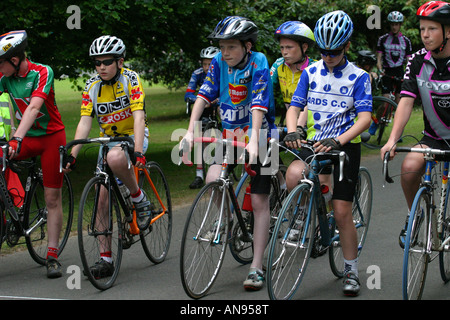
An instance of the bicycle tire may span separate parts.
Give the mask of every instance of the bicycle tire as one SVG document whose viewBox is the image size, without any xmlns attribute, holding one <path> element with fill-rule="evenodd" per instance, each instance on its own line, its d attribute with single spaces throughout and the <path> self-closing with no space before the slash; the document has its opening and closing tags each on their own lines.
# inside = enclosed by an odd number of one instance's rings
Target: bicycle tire
<svg viewBox="0 0 450 320">
<path fill-rule="evenodd" d="M 211 288 L 219 273 L 225 255 L 229 233 L 229 220 L 228 214 L 231 213 L 227 194 L 221 194 L 226 191 L 222 182 L 216 181 L 207 184 L 200 190 L 189 211 L 185 224 L 181 241 L 180 264 L 180 273 L 183 287 L 187 295 L 194 299 L 198 299 L 206 295 Z M 220 208 L 222 202 L 218 199 L 224 196 L 224 208 Z M 216 238 L 217 227 L 219 227 L 219 231 Z"/>
<path fill-rule="evenodd" d="M 439 252 L 439 264 L 440 272 L 442 280 L 446 283 L 450 280 L 450 252 L 444 248 L 443 251 Z M 447 189 L 445 201 L 444 206 L 444 210 L 442 220 L 443 218 L 443 227 L 441 239 L 443 241 L 450 237 L 450 220 L 449 205 L 448 201 L 449 199 L 450 185 L 447 185 Z"/>
<path fill-rule="evenodd" d="M 429 231 L 428 226 L 430 222 L 431 206 L 430 193 L 423 187 L 418 190 L 411 208 L 405 242 L 403 262 L 402 286 L 403 300 L 420 300 L 422 296 L 424 288 L 429 258 L 429 254 L 427 250 Z"/>
<path fill-rule="evenodd" d="M 354 221 L 357 233 L 358 247 L 358 257 L 360 256 L 368 231 L 371 217 L 373 194 L 373 188 L 372 181 L 369 170 L 364 167 L 360 167 L 358 175 L 358 181 L 355 188 L 355 199 L 353 202 L 352 210 L 353 220 Z M 336 277 L 341 278 L 344 276 L 344 259 L 341 246 L 340 245 L 340 241 L 334 241 L 330 244 L 329 251 L 329 261 L 332 272 Z M 334 220 L 330 225 L 332 226 L 331 235 L 332 238 L 338 234 L 338 232 Z"/>
<path fill-rule="evenodd" d="M 117 195 L 114 190 L 111 190 L 111 199 L 108 200 L 112 205 L 113 212 L 107 209 L 112 214 L 108 217 L 111 222 L 106 221 L 105 226 L 95 227 L 95 233 L 92 227 L 95 221 L 99 226 L 100 221 L 96 215 L 98 207 L 99 198 L 99 194 L 98 190 L 103 186 L 103 191 L 107 190 L 110 186 L 103 177 L 93 177 L 87 183 L 81 196 L 78 220 L 78 239 L 79 251 L 83 267 L 83 274 L 86 275 L 93 286 L 100 290 L 105 290 L 111 287 L 117 278 L 119 273 L 122 257 L 122 234 L 121 207 L 118 200 L 121 195 Z M 113 262 L 113 267 L 112 274 L 100 276 L 90 268 L 94 266 L 100 261 L 100 253 L 105 251 L 109 242 L 111 244 L 110 249 Z M 100 235 L 101 232 L 105 233 L 112 232 L 110 236 Z M 108 230 L 108 225 L 112 226 L 112 230 Z M 102 243 L 106 248 L 101 248 Z"/>
<path fill-rule="evenodd" d="M 140 232 L 140 237 L 143 249 L 149 260 L 156 264 L 160 263 L 164 261 L 168 253 L 170 245 L 172 232 L 172 213 L 171 198 L 168 184 L 164 174 L 160 166 L 155 162 L 151 161 L 146 164 L 146 169 L 151 180 L 148 180 L 144 172 L 140 171 L 139 178 L 139 185 L 153 206 L 153 210 L 156 215 L 164 214 L 152 223 L 147 230 Z"/>
<path fill-rule="evenodd" d="M 386 142 L 388 138 L 390 133 L 387 129 L 388 126 L 383 122 L 378 129 L 378 134 L 370 136 L 370 140 L 362 143 L 365 146 L 371 149 L 380 149 Z M 397 108 L 397 103 L 391 99 L 383 96 L 373 96 L 373 109 L 374 111 L 380 107 L 381 107 L 386 103 L 390 105 L 391 109 L 390 121 L 394 121 L 392 119 L 394 115 Z"/>
<path fill-rule="evenodd" d="M 48 213 L 44 197 L 44 188 L 42 179 L 38 179 L 33 181 L 26 199 L 24 206 L 24 210 L 23 225 L 26 230 L 34 229 L 29 236 L 25 237 L 27 248 L 30 255 L 34 261 L 41 265 L 46 265 L 47 257 L 48 240 L 47 217 Z M 69 176 L 64 174 L 61 192 L 62 196 L 63 216 L 61 233 L 59 237 L 58 256 L 60 256 L 64 249 L 70 235 L 72 229 L 74 205 L 73 191 Z"/>
<path fill-rule="evenodd" d="M 316 220 L 316 210 L 313 197 L 312 197 L 309 184 L 300 184 L 291 191 L 285 201 L 277 219 L 269 247 L 267 274 L 266 278 L 269 296 L 273 300 L 287 300 L 292 299 L 300 284 L 306 271 L 314 241 L 314 236 Z"/>
</svg>

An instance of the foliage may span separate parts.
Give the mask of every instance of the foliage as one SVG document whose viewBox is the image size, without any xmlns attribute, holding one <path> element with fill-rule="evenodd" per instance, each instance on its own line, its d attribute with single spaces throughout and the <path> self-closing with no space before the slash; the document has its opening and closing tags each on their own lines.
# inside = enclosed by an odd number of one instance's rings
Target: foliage
<svg viewBox="0 0 450 320">
<path fill-rule="evenodd" d="M 205 38 L 222 18 L 229 15 L 241 15 L 252 19 L 260 29 L 257 50 L 264 52 L 272 64 L 279 55 L 278 45 L 274 39 L 273 33 L 280 24 L 289 20 L 301 20 L 313 29 L 318 18 L 327 12 L 339 9 L 349 13 L 355 25 L 352 50 L 349 54 L 351 60 L 356 58 L 355 52 L 361 49 L 370 49 L 374 51 L 378 37 L 389 30 L 385 19 L 390 11 L 399 10 L 405 15 L 406 21 L 401 29 L 412 41 L 416 50 L 421 46 L 417 20 L 414 16 L 416 10 L 423 0 L 337 0 L 331 1 L 321 0 L 311 1 L 303 0 L 289 1 L 267 0 L 190 1 L 180 0 L 83 0 L 79 1 L 67 0 L 1 0 L 0 5 L 0 17 L 3 27 L 1 33 L 18 29 L 26 29 L 29 35 L 29 46 L 28 55 L 33 60 L 51 65 L 57 77 L 65 74 L 76 80 L 83 71 L 90 72 L 94 70 L 88 56 L 88 49 L 93 40 L 103 34 L 113 34 L 123 39 L 127 46 L 127 63 L 137 70 L 152 83 L 161 83 L 174 87 L 185 86 L 193 70 L 200 67 L 199 54 L 201 49 L 212 44 Z M 368 10 L 369 5 L 376 5 L 381 9 L 382 29 L 369 30 L 365 24 L 372 13 Z M 72 13 L 66 9 L 75 2 L 80 9 L 81 29 L 69 29 L 66 24 Z M 309 54 L 317 58 L 317 50 L 310 50 Z"/>
</svg>

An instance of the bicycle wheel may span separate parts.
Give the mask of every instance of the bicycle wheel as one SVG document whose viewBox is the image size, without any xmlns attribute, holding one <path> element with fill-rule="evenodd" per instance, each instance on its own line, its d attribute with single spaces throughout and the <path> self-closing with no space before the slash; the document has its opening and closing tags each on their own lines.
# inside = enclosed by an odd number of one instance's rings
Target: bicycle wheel
<svg viewBox="0 0 450 320">
<path fill-rule="evenodd" d="M 403 279 L 402 283 L 404 300 L 410 300 L 421 299 L 424 287 L 429 259 L 429 254 L 427 249 L 429 232 L 429 219 L 431 211 L 430 203 L 430 195 L 425 188 L 421 188 L 417 193 L 411 209 L 405 243 L 403 263 Z"/>
<path fill-rule="evenodd" d="M 165 260 L 170 246 L 172 230 L 172 215 L 171 198 L 168 184 L 161 168 L 156 162 L 147 162 L 146 169 L 147 175 L 144 171 L 140 171 L 139 176 L 139 186 L 145 193 L 148 199 L 152 203 L 155 217 L 148 229 L 140 233 L 141 242 L 145 253 L 149 260 L 156 264 Z"/>
<path fill-rule="evenodd" d="M 388 126 L 393 120 L 394 115 L 397 105 L 392 99 L 382 96 L 373 96 L 373 111 L 376 115 L 377 119 L 379 123 L 377 131 L 373 136 L 372 134 L 370 140 L 366 142 L 361 142 L 367 147 L 373 149 L 378 149 L 382 147 L 387 141 L 389 137 L 392 126 Z"/>
<path fill-rule="evenodd" d="M 29 236 L 25 237 L 27 248 L 33 260 L 42 265 L 46 264 L 48 241 L 47 218 L 48 212 L 44 197 L 44 188 L 41 178 L 33 182 L 31 186 L 24 205 L 24 217 L 23 224 L 25 229 L 29 231 Z M 63 183 L 61 190 L 63 215 L 62 220 L 62 228 L 59 236 L 58 255 L 60 256 L 66 244 L 71 232 L 73 217 L 74 203 L 72 186 L 68 175 L 64 174 Z"/>
<path fill-rule="evenodd" d="M 182 237 L 180 257 L 180 269 L 182 284 L 184 289 L 188 296 L 195 299 L 203 297 L 211 288 L 218 274 L 224 258 L 229 230 L 228 216 L 230 212 L 228 195 L 220 182 L 211 182 L 202 188 L 193 203 L 189 212 L 185 225 Z"/>
<path fill-rule="evenodd" d="M 353 202 L 352 211 L 353 219 L 357 233 L 358 247 L 358 257 L 360 254 L 365 242 L 370 222 L 372 207 L 373 191 L 372 180 L 368 169 L 364 167 L 360 167 L 358 175 L 358 180 L 355 189 L 355 197 Z M 333 220 L 330 224 L 332 227 L 332 236 L 334 240 L 332 242 L 329 249 L 329 260 L 331 269 L 334 275 L 339 278 L 344 277 L 344 259 L 342 249 L 338 238 L 339 232 Z"/>
<path fill-rule="evenodd" d="M 121 263 L 122 255 L 122 236 L 121 207 L 118 200 L 119 196 L 112 189 L 110 199 L 107 194 L 110 185 L 106 183 L 104 177 L 94 177 L 88 181 L 83 191 L 80 202 L 78 222 L 78 238 L 79 250 L 83 267 L 83 272 L 96 289 L 105 290 L 111 287 L 114 283 L 118 275 Z M 110 256 L 112 260 L 112 264 L 107 265 L 109 268 L 100 269 L 100 266 L 105 262 L 101 260 L 101 254 L 106 254 Z"/>
<path fill-rule="evenodd" d="M 267 274 L 266 279 L 270 299 L 277 300 L 284 300 L 292 298 L 299 286 L 305 273 L 314 241 L 314 235 L 316 219 L 316 210 L 313 199 L 310 192 L 310 186 L 306 184 L 301 184 L 293 189 L 286 199 L 284 204 L 278 216 L 273 232 L 269 248 Z"/>
<path fill-rule="evenodd" d="M 447 244 L 444 248 L 439 254 L 439 263 L 441 276 L 442 280 L 446 283 L 450 280 L 450 252 L 449 248 L 450 244 Z M 448 185 L 447 190 L 444 208 L 443 218 L 443 226 L 441 240 L 443 241 L 450 237 L 450 213 L 448 207 L 449 194 L 450 190 L 450 185 Z"/>
</svg>

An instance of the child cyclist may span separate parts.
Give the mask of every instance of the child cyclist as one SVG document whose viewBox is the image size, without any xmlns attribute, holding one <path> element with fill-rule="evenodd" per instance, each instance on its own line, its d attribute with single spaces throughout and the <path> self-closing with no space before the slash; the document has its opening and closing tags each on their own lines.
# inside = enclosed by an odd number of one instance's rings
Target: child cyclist
<svg viewBox="0 0 450 320">
<path fill-rule="evenodd" d="M 200 55 L 202 67 L 195 70 L 192 74 L 186 90 L 184 98 L 186 102 L 190 104 L 194 104 L 196 99 L 196 94 L 197 88 L 200 88 L 203 83 L 208 71 L 210 65 L 213 58 L 220 50 L 215 47 L 211 46 L 201 50 Z M 195 189 L 203 187 L 204 175 L 203 161 L 198 160 L 196 166 L 196 176 L 192 182 L 189 186 L 190 189 Z M 214 101 L 211 107 L 206 108 L 201 116 L 202 128 L 202 132 L 203 132 L 207 123 L 212 119 L 216 119 L 217 105 L 216 101 Z M 198 152 L 200 152 L 199 160 L 201 157 L 202 148 L 198 148 Z"/>
<path fill-rule="evenodd" d="M 450 150 L 450 114 L 448 106 L 450 97 L 448 86 L 450 79 L 450 72 L 448 66 L 450 59 L 450 46 L 448 42 L 450 35 L 450 4 L 442 1 L 430 1 L 419 7 L 417 14 L 420 24 L 420 32 L 424 48 L 416 52 L 408 62 L 402 87 L 400 101 L 395 116 L 393 127 L 388 142 L 381 148 L 381 158 L 383 159 L 386 152 L 390 151 L 391 158 L 395 157 L 395 144 L 400 137 L 411 115 L 415 100 L 420 98 L 423 106 L 424 135 L 419 143 L 414 147 Z M 425 169 L 425 161 L 423 155 L 418 153 L 408 153 L 403 160 L 401 171 L 401 184 L 408 208 L 408 215 Z M 399 242 L 403 248 L 406 234 L 408 217 L 404 227 L 400 233 Z"/>
<path fill-rule="evenodd" d="M 87 82 L 85 89 L 82 95 L 81 117 L 78 124 L 74 139 L 84 139 L 88 137 L 92 126 L 93 117 L 97 117 L 100 127 L 100 136 L 129 136 L 133 138 L 135 143 L 135 152 L 132 160 L 136 167 L 144 167 L 146 160 L 144 154 L 148 145 L 148 132 L 145 109 L 143 88 L 139 77 L 137 73 L 123 66 L 126 47 L 122 40 L 114 36 L 105 35 L 94 40 L 90 47 L 89 55 L 93 60 L 97 74 Z M 148 228 L 151 220 L 151 205 L 137 183 L 133 168 L 128 169 L 127 157 L 120 146 L 120 142 L 112 142 L 108 145 L 110 149 L 107 155 L 107 161 L 114 174 L 130 191 L 132 201 L 136 210 L 138 227 L 142 230 Z M 99 263 L 91 267 L 91 272 L 96 277 L 105 277 L 111 275 L 114 270 L 110 249 L 105 241 L 100 241 L 102 244 Z M 81 149 L 82 145 L 73 146 L 65 171 L 73 169 L 78 154 Z M 102 151 L 100 149 L 99 158 Z"/>
<path fill-rule="evenodd" d="M 19 124 L 9 141 L 9 157 L 19 160 L 37 156 L 41 156 L 45 200 L 48 211 L 48 219 L 47 223 L 48 233 L 47 277 L 52 278 L 62 277 L 61 266 L 58 260 L 58 254 L 59 236 L 61 232 L 63 213 L 61 195 L 61 189 L 63 181 L 63 174 L 59 172 L 59 146 L 66 143 L 65 128 L 55 101 L 54 80 L 53 70 L 49 66 L 29 61 L 26 57 L 27 35 L 25 30 L 7 32 L 0 36 L 0 91 L 9 93 Z"/>
<path fill-rule="evenodd" d="M 235 137 L 235 132 L 244 131 L 250 138 L 247 148 L 252 166 L 257 173 L 251 182 L 251 197 L 255 219 L 254 230 L 254 256 L 247 279 L 244 282 L 244 289 L 249 290 L 260 290 L 264 283 L 264 276 L 262 270 L 263 253 L 268 240 L 270 216 L 269 204 L 270 182 L 270 175 L 260 175 L 260 163 L 256 164 L 259 147 L 259 143 L 266 143 L 271 130 L 275 129 L 274 120 L 274 108 L 272 84 L 270 79 L 269 66 L 266 57 L 261 53 L 251 50 L 257 38 L 258 28 L 253 22 L 246 18 L 231 15 L 220 22 L 208 38 L 218 41 L 221 52 L 214 58 L 204 83 L 200 90 L 194 105 L 187 134 L 183 137 L 192 145 L 195 122 L 199 120 L 204 108 L 218 97 L 220 102 L 220 112 L 224 137 L 231 138 Z M 210 165 L 205 182 L 215 181 L 219 176 L 221 165 Z"/>
<path fill-rule="evenodd" d="M 372 100 L 369 74 L 348 61 L 345 54 L 349 50 L 351 37 L 353 30 L 353 23 L 349 16 L 343 11 L 334 11 L 323 16 L 317 21 L 314 32 L 316 42 L 320 49 L 322 59 L 305 69 L 301 77 L 286 116 L 288 133 L 284 140 L 288 147 L 296 148 L 300 147 L 301 136 L 296 130 L 297 119 L 300 111 L 308 105 L 308 139 L 317 141 L 313 146 L 316 152 L 324 152 L 341 149 L 349 156 L 350 164 L 345 170 L 347 179 L 343 181 L 338 180 L 338 170 L 334 170 L 333 209 L 340 234 L 343 253 L 345 262 L 343 292 L 347 295 L 358 295 L 360 288 L 358 276 L 358 260 L 356 231 L 352 218 L 352 205 L 359 168 L 361 151 L 359 134 L 368 128 L 371 120 Z M 302 172 L 305 167 L 304 161 L 293 161 L 288 168 L 286 176 L 288 190 L 292 190 L 302 177 Z M 312 153 L 308 150 L 303 149 L 299 151 L 303 159 L 307 159 Z M 326 179 L 321 175 L 322 184 L 332 177 Z"/>
</svg>

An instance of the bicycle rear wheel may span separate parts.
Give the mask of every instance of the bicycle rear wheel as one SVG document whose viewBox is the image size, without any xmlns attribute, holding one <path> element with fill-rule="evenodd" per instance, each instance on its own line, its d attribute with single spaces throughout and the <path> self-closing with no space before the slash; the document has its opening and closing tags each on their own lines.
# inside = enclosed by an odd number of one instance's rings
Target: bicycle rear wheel
<svg viewBox="0 0 450 320">
<path fill-rule="evenodd" d="M 140 237 L 145 254 L 154 263 L 160 263 L 165 260 L 170 246 L 172 230 L 172 215 L 171 198 L 168 184 L 161 168 L 156 162 L 148 162 L 145 169 L 148 175 L 144 171 L 140 171 L 139 176 L 139 186 L 145 193 L 148 199 L 151 203 L 153 207 L 152 209 L 155 216 L 151 218 L 155 220 L 151 224 L 148 229 L 140 233 Z"/>
<path fill-rule="evenodd" d="M 79 250 L 83 267 L 83 272 L 96 289 L 105 290 L 111 287 L 114 283 L 118 275 L 122 258 L 122 240 L 121 207 L 118 200 L 121 195 L 117 195 L 112 189 L 110 199 L 107 194 L 110 185 L 105 182 L 104 177 L 93 177 L 86 185 L 83 191 L 80 202 L 78 222 L 78 238 Z M 107 265 L 101 260 L 101 254 L 110 256 L 112 260 L 112 264 Z M 108 267 L 100 268 L 103 265 Z"/>
<path fill-rule="evenodd" d="M 403 262 L 403 279 L 402 283 L 404 300 L 410 300 L 421 299 L 424 288 L 429 258 L 429 254 L 427 249 L 429 232 L 430 215 L 431 211 L 430 203 L 430 195 L 425 188 L 421 188 L 417 193 L 412 206 L 408 223 L 408 227 L 406 235 Z"/>
<path fill-rule="evenodd" d="M 182 237 L 180 259 L 180 269 L 182 284 L 185 291 L 191 298 L 197 299 L 202 297 L 207 294 L 216 279 L 222 264 L 224 256 L 226 251 L 227 239 L 229 232 L 228 216 L 230 212 L 228 195 L 223 193 L 228 191 L 224 189 L 223 183 L 217 182 L 211 182 L 202 188 L 193 203 L 189 212 L 185 225 Z"/>
<path fill-rule="evenodd" d="M 392 126 L 389 127 L 389 125 L 393 120 L 394 114 L 397 107 L 396 102 L 389 98 L 382 96 L 373 96 L 373 111 L 376 115 L 378 123 L 379 123 L 377 131 L 374 135 L 371 135 L 371 139 L 366 142 L 361 142 L 367 147 L 373 149 L 378 149 L 382 147 L 387 141 L 389 137 Z"/>
<path fill-rule="evenodd" d="M 439 254 L 439 263 L 441 276 L 442 280 L 446 283 L 450 280 L 450 250 L 449 248 L 450 244 L 447 244 L 444 248 Z M 450 185 L 447 185 L 447 190 L 444 209 L 443 218 L 443 228 L 441 237 L 442 241 L 450 237 L 450 213 L 448 208 L 449 204 L 448 204 L 450 188 Z"/>
<path fill-rule="evenodd" d="M 370 222 L 372 207 L 373 191 L 372 180 L 368 169 L 364 167 L 360 167 L 358 175 L 358 180 L 355 189 L 355 193 L 352 210 L 353 219 L 357 233 L 358 247 L 358 257 L 360 254 L 365 242 Z M 329 260 L 331 269 L 334 275 L 339 278 L 344 277 L 344 259 L 342 250 L 339 239 L 335 239 L 331 244 L 329 250 Z M 333 220 L 331 224 L 333 228 L 332 236 L 333 238 L 338 237 L 339 232 Z"/>
<path fill-rule="evenodd" d="M 45 265 L 47 260 L 48 237 L 47 222 L 48 211 L 46 205 L 44 195 L 44 187 L 41 179 L 33 181 L 24 206 L 24 217 L 23 224 L 25 229 L 30 231 L 30 235 L 25 237 L 27 248 L 31 257 L 39 264 Z M 68 175 L 64 174 L 63 183 L 61 190 L 62 208 L 62 228 L 59 237 L 58 256 L 60 256 L 66 244 L 71 232 L 73 217 L 74 203 L 72 186 Z"/>
<path fill-rule="evenodd" d="M 277 300 L 286 300 L 292 298 L 299 286 L 305 273 L 306 269 L 314 242 L 314 237 L 316 218 L 316 209 L 310 191 L 310 186 L 306 184 L 301 184 L 293 189 L 286 199 L 284 204 L 278 216 L 270 243 L 269 249 L 266 281 L 270 299 Z"/>
</svg>

